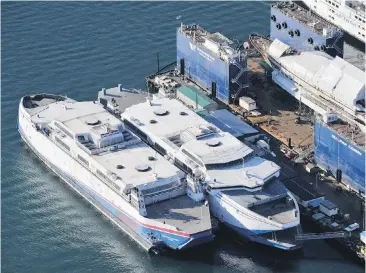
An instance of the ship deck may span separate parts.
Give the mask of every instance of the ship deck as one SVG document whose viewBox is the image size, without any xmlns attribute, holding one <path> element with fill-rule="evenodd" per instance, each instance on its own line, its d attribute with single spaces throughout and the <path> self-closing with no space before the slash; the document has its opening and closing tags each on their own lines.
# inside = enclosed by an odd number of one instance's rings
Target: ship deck
<svg viewBox="0 0 366 273">
<path fill-rule="evenodd" d="M 117 109 L 118 109 L 120 113 L 123 113 L 125 109 L 133 105 L 140 103 L 145 102 L 148 94 L 140 90 L 130 89 L 122 89 L 118 87 L 114 87 L 112 88 L 106 89 L 104 93 L 104 91 L 99 91 L 98 94 L 98 101 L 103 104 L 103 100 L 105 100 L 105 103 L 112 105 Z"/>
<path fill-rule="evenodd" d="M 278 9 L 279 10 L 283 13 L 290 17 L 307 26 L 309 26 L 313 27 L 314 31 L 321 35 L 323 34 L 323 29 L 337 28 L 333 25 L 328 22 L 322 18 L 294 3 L 284 2 L 279 2 L 277 3 L 272 5 L 272 8 Z"/>
<path fill-rule="evenodd" d="M 178 229 L 191 234 L 197 233 L 211 229 L 211 222 L 209 210 L 209 207 L 202 203 L 198 203 L 194 201 L 190 198 L 185 195 L 151 205 L 146 207 L 148 218 L 167 224 L 177 227 Z"/>
<path fill-rule="evenodd" d="M 221 191 L 225 196 L 231 199 L 242 206 L 246 207 L 262 216 L 267 217 L 271 217 L 271 219 L 279 223 L 285 224 L 296 220 L 295 213 L 296 209 L 293 203 L 284 199 L 287 195 L 287 191 L 283 184 L 277 181 L 272 181 L 265 185 L 262 190 L 255 192 L 251 192 L 244 190 L 233 190 Z"/>
</svg>

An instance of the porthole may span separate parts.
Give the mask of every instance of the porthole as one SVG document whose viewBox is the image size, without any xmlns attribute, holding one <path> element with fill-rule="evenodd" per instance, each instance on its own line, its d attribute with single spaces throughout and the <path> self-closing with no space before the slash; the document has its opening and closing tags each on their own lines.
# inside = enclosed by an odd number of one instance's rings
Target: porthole
<svg viewBox="0 0 366 273">
<path fill-rule="evenodd" d="M 293 31 L 291 30 L 288 32 L 289 36 L 293 37 L 294 35 Z"/>
<path fill-rule="evenodd" d="M 287 28 L 287 24 L 288 23 L 284 22 L 283 21 L 282 26 L 285 30 Z"/>
<path fill-rule="evenodd" d="M 313 44 L 313 40 L 310 36 L 308 39 L 308 43 L 311 44 Z"/>
<path fill-rule="evenodd" d="M 299 30 L 295 30 L 295 32 L 296 36 L 300 36 L 300 31 Z"/>
<path fill-rule="evenodd" d="M 321 50 L 325 52 L 326 50 L 326 46 L 324 45 L 323 44 L 320 48 Z"/>
<path fill-rule="evenodd" d="M 281 29 L 281 25 L 278 23 L 277 22 L 276 27 L 279 31 Z"/>
<path fill-rule="evenodd" d="M 317 46 L 315 46 L 314 49 L 315 51 L 319 51 L 319 47 Z"/>
<path fill-rule="evenodd" d="M 271 18 L 272 21 L 275 22 L 276 22 L 276 16 L 272 15 Z"/>
</svg>

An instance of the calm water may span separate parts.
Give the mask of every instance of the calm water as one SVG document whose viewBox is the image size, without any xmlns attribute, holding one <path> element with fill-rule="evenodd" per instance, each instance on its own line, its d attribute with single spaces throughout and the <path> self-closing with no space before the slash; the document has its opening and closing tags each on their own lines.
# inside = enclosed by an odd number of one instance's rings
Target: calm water
<svg viewBox="0 0 366 273">
<path fill-rule="evenodd" d="M 16 130 L 17 108 L 20 97 L 30 93 L 46 92 L 67 95 L 78 100 L 95 99 L 97 91 L 104 87 L 111 87 L 121 83 L 127 87 L 144 87 L 144 76 L 156 70 L 156 50 L 160 51 L 161 63 L 167 63 L 175 60 L 175 30 L 179 23 L 175 18 L 180 14 L 184 22 L 197 22 L 213 31 L 220 31 L 228 36 L 243 40 L 252 31 L 268 33 L 269 9 L 267 4 L 249 2 L 233 3 L 229 2 L 213 3 L 204 2 L 196 3 L 126 3 L 2 3 L 2 75 L 2 140 L 2 268 L 3 272 L 221 272 L 363 272 L 362 268 L 352 264 L 324 242 L 312 242 L 305 245 L 303 252 L 293 255 L 254 245 L 237 243 L 230 233 L 220 236 L 216 242 L 200 249 L 176 256 L 151 256 L 138 248 L 136 244 L 120 232 L 90 206 L 75 194 L 47 169 L 22 143 Z M 362 63 L 363 53 L 359 57 L 352 47 L 348 46 L 348 56 Z"/>
</svg>

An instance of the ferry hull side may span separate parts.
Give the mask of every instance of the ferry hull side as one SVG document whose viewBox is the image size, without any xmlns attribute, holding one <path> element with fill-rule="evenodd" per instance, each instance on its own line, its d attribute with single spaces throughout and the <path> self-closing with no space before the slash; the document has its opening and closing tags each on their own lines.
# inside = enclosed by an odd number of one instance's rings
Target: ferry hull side
<svg viewBox="0 0 366 273">
<path fill-rule="evenodd" d="M 353 144 L 348 140 L 318 121 L 315 121 L 314 128 L 314 141 L 315 151 L 314 151 L 316 163 L 325 170 L 329 170 L 335 177 L 338 168 L 342 171 L 342 182 L 349 185 L 354 189 L 358 191 L 365 192 L 365 150 L 363 150 Z"/>
<path fill-rule="evenodd" d="M 240 211 L 221 199 L 214 195 L 208 194 L 208 200 L 210 205 L 211 213 L 221 222 L 228 227 L 233 230 L 244 239 L 284 250 L 295 250 L 302 246 L 298 244 L 290 244 L 279 241 L 271 240 L 263 235 L 274 232 L 286 232 L 286 229 L 292 229 L 297 227 L 301 224 L 299 220 L 285 227 L 279 224 L 271 223 L 267 222 L 258 215 L 247 209 L 241 208 L 242 211 Z"/>
<path fill-rule="evenodd" d="M 20 112 L 19 117 L 18 130 L 22 138 L 38 157 L 42 161 L 54 172 L 73 189 L 95 207 L 146 250 L 152 250 L 156 248 L 164 247 L 172 249 L 184 249 L 212 240 L 212 232 L 210 230 L 195 234 L 188 234 L 162 227 L 160 223 L 152 223 L 142 216 L 129 214 L 126 211 L 134 212 L 134 210 L 127 202 L 119 200 L 115 196 L 106 194 L 106 189 L 101 188 L 103 183 L 99 181 L 92 173 L 77 162 L 52 142 L 44 135 L 37 131 L 27 119 Z M 148 239 L 155 236 L 156 240 Z"/>
</svg>

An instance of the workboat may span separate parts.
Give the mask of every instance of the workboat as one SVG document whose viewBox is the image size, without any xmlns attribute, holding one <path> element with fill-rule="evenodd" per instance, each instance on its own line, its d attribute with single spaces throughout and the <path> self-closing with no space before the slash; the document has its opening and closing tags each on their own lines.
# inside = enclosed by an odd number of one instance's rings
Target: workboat
<svg viewBox="0 0 366 273">
<path fill-rule="evenodd" d="M 122 113 L 121 117 L 126 126 L 157 151 L 172 162 L 187 174 L 188 184 L 196 185 L 200 183 L 209 202 L 211 213 L 222 223 L 231 228 L 244 238 L 249 240 L 285 250 L 293 250 L 302 246 L 294 238 L 301 230 L 298 204 L 293 196 L 279 180 L 280 167 L 273 162 L 257 156 L 254 151 L 229 133 L 225 133 L 199 116 L 176 99 L 160 98 L 137 104 L 129 107 Z M 201 191 L 200 187 L 196 186 L 192 192 L 197 193 Z"/>
<path fill-rule="evenodd" d="M 143 142 L 118 119 L 104 109 L 102 105 L 93 101 L 78 102 L 66 97 L 49 94 L 40 94 L 21 98 L 19 107 L 18 129 L 22 138 L 38 157 L 55 173 L 73 189 L 145 249 L 155 252 L 165 249 L 182 250 L 208 242 L 213 239 L 210 212 L 202 194 L 194 194 L 195 198 L 191 198 L 191 187 L 198 186 L 193 183 L 187 186 L 186 175 L 180 170 Z"/>
</svg>

